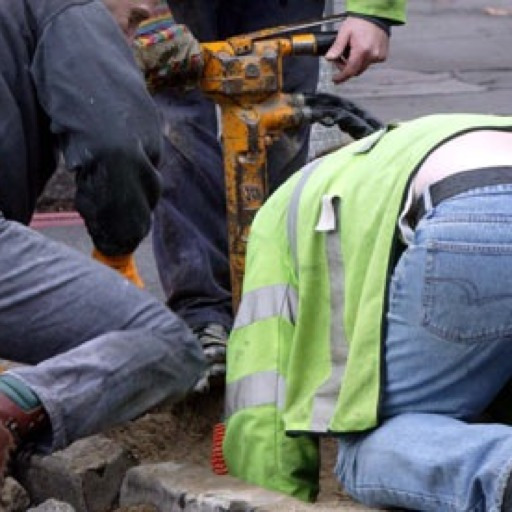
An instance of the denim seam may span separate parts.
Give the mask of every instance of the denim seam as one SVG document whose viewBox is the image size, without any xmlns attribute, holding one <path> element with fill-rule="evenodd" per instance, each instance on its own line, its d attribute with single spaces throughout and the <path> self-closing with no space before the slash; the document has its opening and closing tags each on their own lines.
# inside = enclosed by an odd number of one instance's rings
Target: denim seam
<svg viewBox="0 0 512 512">
<path fill-rule="evenodd" d="M 450 242 L 436 241 L 427 243 L 427 250 L 430 252 L 444 252 L 466 254 L 489 254 L 493 255 L 508 254 L 512 254 L 512 244 L 500 244 L 493 242 L 471 242 L 470 244 L 466 242 Z"/>
<path fill-rule="evenodd" d="M 438 337 L 454 343 L 460 343 L 464 344 L 475 343 L 482 343 L 487 342 L 489 338 L 504 337 L 508 337 L 512 335 L 512 326 L 502 325 L 495 326 L 491 329 L 481 329 L 480 332 L 475 332 L 461 336 L 459 329 L 448 329 L 440 326 L 433 322 L 432 317 L 432 309 L 434 305 L 434 298 L 435 294 L 433 288 L 438 280 L 440 279 L 432 276 L 434 269 L 434 255 L 442 251 L 447 252 L 465 254 L 476 254 L 499 255 L 512 254 L 512 245 L 501 247 L 495 244 L 471 245 L 443 242 L 431 241 L 427 243 L 424 285 L 422 295 L 422 302 L 421 325 Z"/>
<path fill-rule="evenodd" d="M 454 224 L 465 223 L 474 223 L 483 224 L 487 223 L 508 224 L 512 221 L 512 215 L 508 214 L 477 214 L 466 212 L 462 212 L 460 213 L 451 213 L 442 217 L 426 217 L 425 220 L 428 220 L 430 226 L 441 224 L 446 224 L 450 223 Z"/>
<path fill-rule="evenodd" d="M 428 308 L 433 306 L 433 296 L 429 289 L 426 285 L 428 283 L 428 279 L 426 276 L 430 274 L 433 270 L 434 264 L 434 260 L 432 252 L 428 250 L 428 246 L 425 256 L 425 285 L 423 288 L 422 299 L 422 325 L 427 326 L 429 319 Z"/>
<path fill-rule="evenodd" d="M 503 470 L 500 474 L 498 478 L 497 487 L 497 492 L 496 490 L 497 498 L 495 504 L 494 504 L 496 508 L 489 512 L 499 512 L 502 508 L 505 491 L 508 480 L 512 472 L 512 459 L 511 457 Z"/>
<path fill-rule="evenodd" d="M 454 336 L 454 331 L 453 331 L 439 327 L 431 323 L 430 318 L 425 311 L 422 326 L 425 327 L 435 335 L 450 342 L 463 344 L 470 343 L 486 343 L 489 338 L 504 337 L 512 336 L 512 330 L 511 328 L 504 330 L 488 330 L 480 333 L 462 337 L 460 336 Z"/>
<path fill-rule="evenodd" d="M 452 501 L 445 500 L 436 495 L 429 495 L 410 492 L 395 488 L 378 486 L 379 485 L 357 485 L 356 487 L 357 491 L 375 491 L 387 493 L 392 493 L 414 501 L 421 501 L 438 506 L 442 506 L 444 511 L 449 509 L 457 512 L 457 505 Z M 470 506 L 470 510 L 477 510 L 478 503 Z"/>
</svg>

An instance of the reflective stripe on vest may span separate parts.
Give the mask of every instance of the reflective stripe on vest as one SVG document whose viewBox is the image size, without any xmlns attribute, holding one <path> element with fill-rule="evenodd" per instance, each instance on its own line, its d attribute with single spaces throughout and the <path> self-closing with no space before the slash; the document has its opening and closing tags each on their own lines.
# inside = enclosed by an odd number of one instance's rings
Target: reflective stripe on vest
<svg viewBox="0 0 512 512">
<path fill-rule="evenodd" d="M 329 199 L 335 221 L 334 225 L 325 230 L 326 249 L 330 287 L 330 341 L 331 373 L 326 382 L 317 389 L 313 399 L 311 420 L 310 427 L 312 431 L 325 432 L 334 413 L 343 378 L 348 351 L 343 325 L 344 293 L 344 276 L 341 249 L 341 239 L 339 229 L 339 213 L 340 197 L 332 197 L 322 199 Z M 311 165 L 305 168 L 305 172 L 297 184 L 291 199 L 288 214 L 288 229 L 289 243 L 297 274 L 300 281 L 297 247 L 297 229 L 300 198 L 308 180 L 323 159 L 315 161 L 316 165 Z"/>
<path fill-rule="evenodd" d="M 319 158 L 304 166 L 301 171 L 301 176 L 293 192 L 289 206 L 287 222 L 287 227 L 288 241 L 295 269 L 298 273 L 297 250 L 297 233 L 298 211 L 301 195 L 304 188 L 309 178 L 318 167 L 323 160 L 323 158 Z"/>
<path fill-rule="evenodd" d="M 311 431 L 327 432 L 330 420 L 334 413 L 343 378 L 348 351 L 343 325 L 344 297 L 344 275 L 341 248 L 341 241 L 339 229 L 339 221 L 340 197 L 330 197 L 330 201 L 335 224 L 325 233 L 330 289 L 330 341 L 331 373 L 328 379 L 317 390 L 313 400 L 311 422 Z"/>
<path fill-rule="evenodd" d="M 284 378 L 275 371 L 266 371 L 252 374 L 230 383 L 226 384 L 225 409 L 225 413 L 226 419 L 243 409 L 266 405 L 274 405 L 281 410 L 284 406 L 286 384 Z"/>
<path fill-rule="evenodd" d="M 280 284 L 260 288 L 244 293 L 234 324 L 234 329 L 242 328 L 258 321 L 261 321 L 276 316 L 283 317 L 294 325 L 296 316 L 298 304 L 298 299 L 296 290 L 289 285 L 285 284 Z"/>
<path fill-rule="evenodd" d="M 233 330 L 238 329 L 266 319 L 278 316 L 293 324 L 297 315 L 298 299 L 296 290 L 288 284 L 277 284 L 270 286 L 263 287 L 244 293 L 236 318 Z M 252 374 L 237 380 L 226 385 L 226 399 L 225 410 L 226 418 L 245 408 L 274 404 L 279 408 L 283 408 L 285 393 L 285 379 L 275 371 L 266 371 Z"/>
</svg>

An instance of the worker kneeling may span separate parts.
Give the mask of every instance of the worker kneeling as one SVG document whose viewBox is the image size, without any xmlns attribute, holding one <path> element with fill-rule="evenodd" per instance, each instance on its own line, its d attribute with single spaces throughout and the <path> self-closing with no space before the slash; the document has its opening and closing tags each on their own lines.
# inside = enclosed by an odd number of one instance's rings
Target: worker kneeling
<svg viewBox="0 0 512 512">
<path fill-rule="evenodd" d="M 275 193 L 259 212 L 251 230 L 242 300 L 228 347 L 225 456 L 229 472 L 250 482 L 310 501 L 317 496 L 319 467 L 317 437 L 327 434 L 339 438 L 339 454 L 335 472 L 348 494 L 368 506 L 431 510 L 475 511 L 512 510 L 512 427 L 499 423 L 482 423 L 482 417 L 512 375 L 512 122 L 512 117 L 461 115 L 433 115 L 384 129 L 306 166 Z"/>
</svg>

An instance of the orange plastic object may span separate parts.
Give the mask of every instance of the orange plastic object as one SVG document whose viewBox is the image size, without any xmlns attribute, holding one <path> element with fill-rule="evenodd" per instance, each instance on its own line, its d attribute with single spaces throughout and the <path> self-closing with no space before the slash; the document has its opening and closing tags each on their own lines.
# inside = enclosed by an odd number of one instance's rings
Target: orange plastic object
<svg viewBox="0 0 512 512">
<path fill-rule="evenodd" d="M 134 255 L 132 254 L 116 256 L 107 256 L 95 248 L 92 249 L 92 258 L 119 272 L 124 277 L 140 288 L 144 288 L 144 283 L 138 271 L 135 260 Z"/>
<path fill-rule="evenodd" d="M 214 426 L 213 433 L 213 439 L 211 457 L 211 466 L 214 473 L 218 475 L 224 475 L 228 474 L 228 470 L 223 456 L 223 451 L 222 447 L 225 434 L 225 427 L 224 423 L 218 423 Z"/>
</svg>

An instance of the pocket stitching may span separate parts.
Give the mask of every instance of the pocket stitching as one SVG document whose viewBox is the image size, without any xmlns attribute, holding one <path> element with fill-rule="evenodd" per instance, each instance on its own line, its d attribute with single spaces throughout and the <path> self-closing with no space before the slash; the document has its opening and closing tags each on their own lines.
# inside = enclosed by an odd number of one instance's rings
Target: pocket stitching
<svg viewBox="0 0 512 512">
<path fill-rule="evenodd" d="M 485 342 L 491 338 L 512 336 L 512 326 L 498 325 L 491 329 L 484 329 L 477 333 L 469 335 L 461 335 L 460 330 L 454 328 L 448 329 L 435 324 L 432 320 L 434 303 L 434 285 L 440 280 L 432 275 L 435 269 L 435 254 L 443 251 L 453 253 L 472 254 L 494 254 L 499 255 L 508 254 L 512 254 L 512 245 L 478 244 L 464 245 L 460 243 L 450 242 L 429 241 L 427 244 L 424 284 L 422 294 L 422 326 L 435 335 L 447 341 L 456 343 Z"/>
</svg>

